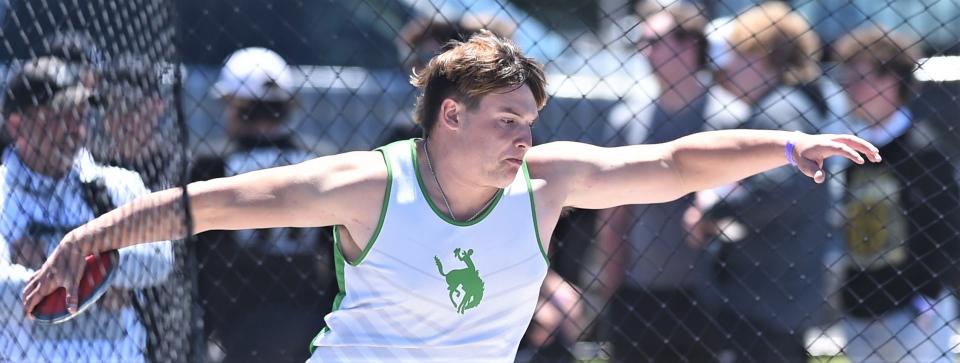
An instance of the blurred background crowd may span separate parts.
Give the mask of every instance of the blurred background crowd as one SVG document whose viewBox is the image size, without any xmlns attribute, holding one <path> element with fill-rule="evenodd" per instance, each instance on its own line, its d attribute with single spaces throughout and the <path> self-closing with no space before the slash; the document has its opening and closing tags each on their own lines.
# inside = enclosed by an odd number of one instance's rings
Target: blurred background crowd
<svg viewBox="0 0 960 363">
<path fill-rule="evenodd" d="M 959 341 L 956 291 L 960 253 L 958 97 L 960 73 L 960 1 L 702 0 L 513 0 L 132 1 L 6 0 L 0 8 L 0 56 L 6 81 L 3 103 L 0 247 L 0 361 L 99 360 L 181 362 L 304 361 L 338 290 L 332 235 L 327 227 L 208 232 L 186 241 L 167 241 L 122 255 L 125 271 L 93 312 L 62 327 L 37 326 L 22 317 L 18 292 L 69 229 L 148 191 L 302 161 L 345 151 L 362 150 L 422 135 L 412 116 L 415 93 L 408 78 L 448 44 L 485 29 L 512 40 L 546 67 L 550 100 L 533 130 L 536 144 L 568 139 L 607 146 L 666 142 L 698 131 L 741 128 L 856 134 L 880 147 L 884 163 L 850 170 L 843 161 L 827 165 L 828 182 L 819 186 L 789 166 L 663 204 L 566 211 L 550 240 L 550 269 L 517 362 L 953 362 Z"/>
</svg>

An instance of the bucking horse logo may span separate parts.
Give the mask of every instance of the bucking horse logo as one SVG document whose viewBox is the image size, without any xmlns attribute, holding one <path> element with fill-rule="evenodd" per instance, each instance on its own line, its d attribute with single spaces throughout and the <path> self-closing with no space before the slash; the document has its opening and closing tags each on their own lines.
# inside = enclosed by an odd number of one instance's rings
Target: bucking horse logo
<svg viewBox="0 0 960 363">
<path fill-rule="evenodd" d="M 479 276 L 479 272 L 476 268 L 471 258 L 473 252 L 472 248 L 463 253 L 459 247 L 454 252 L 455 257 L 466 264 L 466 268 L 448 271 L 444 273 L 441 261 L 436 255 L 435 260 L 439 273 L 444 276 L 448 285 L 448 289 L 450 301 L 460 314 L 464 314 L 465 310 L 478 306 L 482 300 L 484 289 L 484 284 Z"/>
</svg>

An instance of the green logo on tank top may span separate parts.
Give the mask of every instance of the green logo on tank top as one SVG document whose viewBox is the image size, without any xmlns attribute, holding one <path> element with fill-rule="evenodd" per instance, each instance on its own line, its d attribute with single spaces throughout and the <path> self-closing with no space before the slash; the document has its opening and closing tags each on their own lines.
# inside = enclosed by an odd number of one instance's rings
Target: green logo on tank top
<svg viewBox="0 0 960 363">
<path fill-rule="evenodd" d="M 439 273 L 444 276 L 448 285 L 448 290 L 450 301 L 460 314 L 464 314 L 465 310 L 478 306 L 482 300 L 484 289 L 484 284 L 471 258 L 473 252 L 472 248 L 463 253 L 459 247 L 454 252 L 455 257 L 466 264 L 466 268 L 448 271 L 447 273 L 443 273 L 443 267 L 440 259 L 435 255 L 435 260 Z"/>
</svg>

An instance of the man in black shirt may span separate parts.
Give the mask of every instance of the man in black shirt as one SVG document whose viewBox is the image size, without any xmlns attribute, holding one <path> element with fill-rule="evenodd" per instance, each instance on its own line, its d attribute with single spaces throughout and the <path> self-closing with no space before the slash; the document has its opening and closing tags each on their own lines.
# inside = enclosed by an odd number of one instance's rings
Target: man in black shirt
<svg viewBox="0 0 960 363">
<path fill-rule="evenodd" d="M 336 290 L 333 268 L 331 230 L 318 228 L 276 228 L 270 229 L 204 232 L 196 237 L 204 243 L 196 243 L 199 266 L 199 289 L 206 334 L 218 343 L 225 354 L 224 362 L 303 362 L 308 358 L 310 341 L 317 334 L 316 327 L 323 325 L 323 317 L 331 309 Z M 303 138 L 293 134 L 287 122 L 295 109 L 293 82 L 286 62 L 275 52 L 262 48 L 247 48 L 236 51 L 228 58 L 212 91 L 225 105 L 225 119 L 228 138 L 225 142 L 211 142 L 212 153 L 200 155 L 194 162 L 190 178 L 195 181 L 231 176 L 265 168 L 299 163 L 330 152 L 321 150 L 321 144 L 303 142 Z"/>
</svg>

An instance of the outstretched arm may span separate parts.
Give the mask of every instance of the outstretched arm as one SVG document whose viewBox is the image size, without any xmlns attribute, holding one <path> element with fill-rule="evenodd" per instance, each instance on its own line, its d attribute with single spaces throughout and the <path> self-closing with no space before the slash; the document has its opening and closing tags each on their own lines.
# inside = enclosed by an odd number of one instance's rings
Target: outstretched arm
<svg viewBox="0 0 960 363">
<path fill-rule="evenodd" d="M 832 156 L 845 157 L 861 165 L 864 161 L 858 152 L 866 155 L 873 162 L 881 161 L 878 149 L 865 141 L 852 135 L 810 135 L 794 132 L 759 130 L 725 130 L 698 133 L 663 144 L 626 146 L 613 148 L 604 148 L 586 144 L 570 142 L 549 143 L 532 148 L 527 156 L 533 178 L 542 178 L 562 192 L 564 206 L 597 209 L 629 204 L 659 203 L 673 200 L 688 193 L 732 182 L 786 164 L 785 149 L 787 142 L 792 140 L 795 146 L 793 156 L 802 172 L 819 183 L 824 181 L 823 161 Z"/>
<path fill-rule="evenodd" d="M 382 198 L 386 177 L 386 170 L 380 152 L 356 152 L 320 158 L 294 165 L 262 170 L 236 176 L 189 184 L 187 188 L 194 234 L 206 231 L 286 227 L 312 227 L 345 224 L 358 218 L 350 207 L 370 198 Z M 77 303 L 76 288 L 82 273 L 83 256 L 97 252 L 157 241 L 181 238 L 187 234 L 184 212 L 180 202 L 182 189 L 175 188 L 148 194 L 101 216 L 70 232 L 24 288 L 24 308 L 27 313 L 44 297 L 61 287 L 66 288 L 68 308 L 75 309 Z"/>
</svg>

